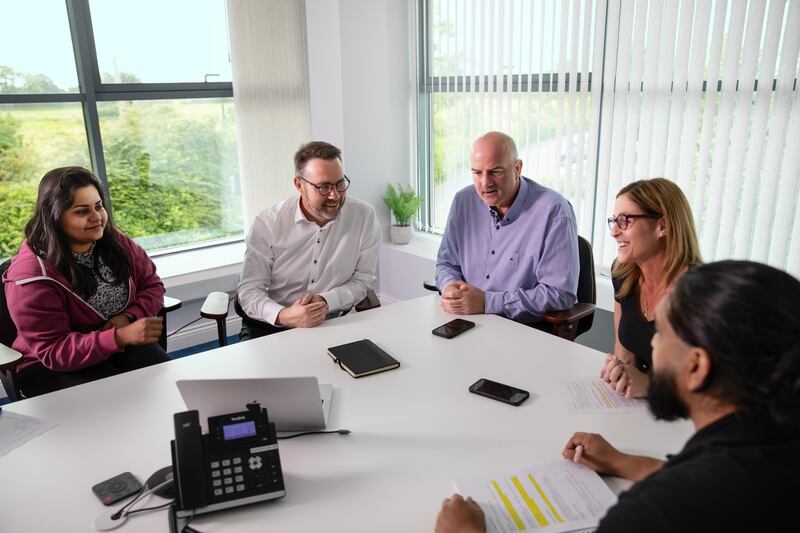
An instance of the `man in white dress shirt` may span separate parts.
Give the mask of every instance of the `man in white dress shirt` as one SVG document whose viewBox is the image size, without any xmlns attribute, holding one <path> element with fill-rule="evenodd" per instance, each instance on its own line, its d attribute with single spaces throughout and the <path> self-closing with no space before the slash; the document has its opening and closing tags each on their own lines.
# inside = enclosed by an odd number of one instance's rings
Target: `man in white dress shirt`
<svg viewBox="0 0 800 533">
<path fill-rule="evenodd" d="M 364 298 L 376 279 L 377 256 L 381 235 L 375 211 L 371 205 L 345 194 L 351 181 L 344 174 L 340 150 L 329 143 L 314 141 L 301 146 L 294 157 L 295 169 L 294 185 L 300 194 L 283 201 L 259 214 L 247 235 L 245 256 L 238 291 L 240 305 L 249 318 L 244 318 L 240 338 L 246 340 L 270 334 L 292 327 L 312 327 L 331 317 L 339 316 Z"/>
</svg>

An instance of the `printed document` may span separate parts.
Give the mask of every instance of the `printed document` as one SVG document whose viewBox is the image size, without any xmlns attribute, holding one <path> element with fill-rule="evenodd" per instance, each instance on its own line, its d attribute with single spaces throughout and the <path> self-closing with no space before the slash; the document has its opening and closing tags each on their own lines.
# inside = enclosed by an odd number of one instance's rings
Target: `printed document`
<svg viewBox="0 0 800 533">
<path fill-rule="evenodd" d="M 4 409 L 0 412 L 0 456 L 4 455 L 28 441 L 54 427 L 56 424 L 32 417 L 11 412 Z"/>
<path fill-rule="evenodd" d="M 480 505 L 486 517 L 487 533 L 506 533 L 535 530 L 548 533 L 584 530 L 595 528 L 608 509 L 616 503 L 616 497 L 597 473 L 582 465 L 564 460 L 558 462 L 524 468 L 517 471 L 492 474 L 454 482 L 455 490 L 466 498 L 470 496 Z"/>
<path fill-rule="evenodd" d="M 579 377 L 557 381 L 555 385 L 563 402 L 571 414 L 592 414 L 616 412 L 621 413 L 647 410 L 646 400 L 633 398 L 629 399 L 616 393 L 607 382 L 598 377 Z"/>
</svg>

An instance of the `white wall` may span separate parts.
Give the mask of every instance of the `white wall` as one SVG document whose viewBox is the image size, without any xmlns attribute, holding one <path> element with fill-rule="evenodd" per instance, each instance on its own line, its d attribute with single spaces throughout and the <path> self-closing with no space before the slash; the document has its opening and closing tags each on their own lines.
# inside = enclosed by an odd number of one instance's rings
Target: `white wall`
<svg viewBox="0 0 800 533">
<path fill-rule="evenodd" d="M 411 183 L 413 170 L 411 137 L 413 80 L 409 77 L 410 53 L 413 37 L 410 14 L 414 2 L 406 0 L 306 0 L 306 12 L 311 90 L 312 136 L 338 145 L 342 148 L 346 172 L 353 182 L 349 193 L 374 205 L 388 235 L 389 212 L 380 198 L 389 182 Z"/>
</svg>

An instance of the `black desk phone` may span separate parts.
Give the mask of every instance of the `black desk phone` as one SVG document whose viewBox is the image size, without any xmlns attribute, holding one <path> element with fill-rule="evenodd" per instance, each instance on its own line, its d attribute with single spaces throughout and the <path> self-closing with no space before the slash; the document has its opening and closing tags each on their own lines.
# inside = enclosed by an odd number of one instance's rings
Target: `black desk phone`
<svg viewBox="0 0 800 533">
<path fill-rule="evenodd" d="M 181 518 L 283 497 L 285 493 L 274 423 L 269 422 L 267 411 L 257 403 L 247 405 L 247 411 L 208 418 L 209 434 L 202 434 L 198 410 L 192 410 L 174 414 L 175 440 L 171 441 L 173 475 L 175 482 L 175 515 Z"/>
</svg>

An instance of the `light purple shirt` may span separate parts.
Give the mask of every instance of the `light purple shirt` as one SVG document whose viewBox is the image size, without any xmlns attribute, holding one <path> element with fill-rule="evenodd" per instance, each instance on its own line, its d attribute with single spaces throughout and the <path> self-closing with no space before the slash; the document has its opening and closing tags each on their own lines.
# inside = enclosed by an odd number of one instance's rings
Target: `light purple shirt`
<svg viewBox="0 0 800 533">
<path fill-rule="evenodd" d="M 522 176 L 518 193 L 504 219 L 497 221 L 497 214 L 484 203 L 473 186 L 466 187 L 457 193 L 453 201 L 437 259 L 436 285 L 441 291 L 452 282 L 462 280 L 485 291 L 485 312 L 504 316 L 520 322 L 539 321 L 547 311 L 568 309 L 576 302 L 579 267 L 578 243 L 575 216 L 571 205 L 563 196 Z"/>
</svg>

